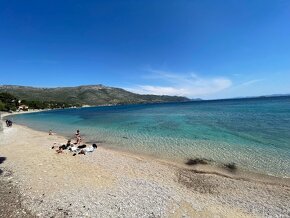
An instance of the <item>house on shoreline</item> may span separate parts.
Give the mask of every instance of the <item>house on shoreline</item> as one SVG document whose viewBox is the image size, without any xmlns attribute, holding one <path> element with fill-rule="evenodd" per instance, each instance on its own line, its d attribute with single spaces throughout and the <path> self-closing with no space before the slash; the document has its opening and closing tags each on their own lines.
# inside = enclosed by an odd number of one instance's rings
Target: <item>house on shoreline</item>
<svg viewBox="0 0 290 218">
<path fill-rule="evenodd" d="M 18 111 L 28 111 L 29 107 L 26 105 L 23 104 L 18 106 Z"/>
</svg>

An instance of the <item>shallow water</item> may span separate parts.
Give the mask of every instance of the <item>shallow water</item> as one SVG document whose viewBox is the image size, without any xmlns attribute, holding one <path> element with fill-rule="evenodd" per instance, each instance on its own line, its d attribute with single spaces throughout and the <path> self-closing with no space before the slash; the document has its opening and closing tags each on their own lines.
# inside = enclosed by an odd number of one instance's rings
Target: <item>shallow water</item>
<svg viewBox="0 0 290 218">
<path fill-rule="evenodd" d="M 162 158 L 183 162 L 188 158 L 200 157 L 214 160 L 219 163 L 235 162 L 238 167 L 255 172 L 284 177 L 290 177 L 290 97 L 274 97 L 276 98 L 244 99 L 161 104 L 100 107 L 48 111 L 44 112 L 18 115 L 12 117 L 14 122 L 28 126 L 38 130 L 48 131 L 50 129 L 71 138 L 76 129 L 80 129 L 86 141 L 103 141 L 105 146 L 151 155 Z"/>
</svg>

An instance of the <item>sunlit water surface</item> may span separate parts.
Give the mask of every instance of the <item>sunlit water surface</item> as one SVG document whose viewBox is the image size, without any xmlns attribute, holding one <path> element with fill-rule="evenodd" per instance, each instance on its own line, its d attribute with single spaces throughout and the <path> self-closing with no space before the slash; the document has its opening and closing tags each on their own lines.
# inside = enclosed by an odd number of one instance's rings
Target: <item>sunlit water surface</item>
<svg viewBox="0 0 290 218">
<path fill-rule="evenodd" d="M 290 97 L 277 97 L 273 98 L 227 100 L 180 103 L 99 107 L 58 110 L 12 116 L 13 121 L 19 124 L 23 124 L 38 130 L 48 131 L 50 129 L 71 139 L 76 129 L 80 129 L 86 141 L 102 141 L 104 146 L 150 155 L 174 161 L 184 162 L 188 158 L 200 157 L 210 159 L 220 163 L 234 162 L 240 167 L 246 170 L 278 176 L 290 177 Z"/>
</svg>

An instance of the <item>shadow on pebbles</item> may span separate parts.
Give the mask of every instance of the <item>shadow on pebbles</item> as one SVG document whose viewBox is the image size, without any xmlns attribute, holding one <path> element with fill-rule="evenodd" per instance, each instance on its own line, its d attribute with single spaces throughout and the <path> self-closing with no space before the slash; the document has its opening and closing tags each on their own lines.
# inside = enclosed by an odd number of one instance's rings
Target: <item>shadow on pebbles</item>
<svg viewBox="0 0 290 218">
<path fill-rule="evenodd" d="M 4 169 L 1 175 L 0 176 L 0 217 L 6 217 L 6 218 L 10 217 L 12 218 L 17 217 L 26 218 L 35 217 L 28 211 L 24 208 L 21 202 L 21 194 L 20 194 L 18 189 L 12 183 L 13 176 L 11 172 Z"/>
<path fill-rule="evenodd" d="M 217 194 L 219 193 L 218 188 L 218 184 L 213 182 L 209 180 L 207 175 L 199 174 L 195 173 L 195 171 L 193 170 L 179 170 L 177 173 L 178 182 L 183 185 L 187 187 L 189 189 L 195 192 L 197 192 L 203 194 Z"/>
</svg>

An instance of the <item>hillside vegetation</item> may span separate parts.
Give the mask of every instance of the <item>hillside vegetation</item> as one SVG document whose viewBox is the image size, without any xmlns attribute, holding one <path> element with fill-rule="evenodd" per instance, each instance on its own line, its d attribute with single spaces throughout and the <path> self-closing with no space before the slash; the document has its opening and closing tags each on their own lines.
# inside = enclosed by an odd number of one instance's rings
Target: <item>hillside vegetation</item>
<svg viewBox="0 0 290 218">
<path fill-rule="evenodd" d="M 102 85 L 95 85 L 85 86 L 71 87 L 49 88 L 40 88 L 24 86 L 2 85 L 0 88 L 0 92 L 4 93 L 8 93 L 14 96 L 18 99 L 27 101 L 46 102 L 60 102 L 69 105 L 73 106 L 92 105 L 90 106 L 97 105 L 134 104 L 143 103 L 172 102 L 178 102 L 189 101 L 189 99 L 184 97 L 172 96 L 144 95 L 136 94 L 125 90 L 120 88 L 107 87 Z"/>
</svg>

